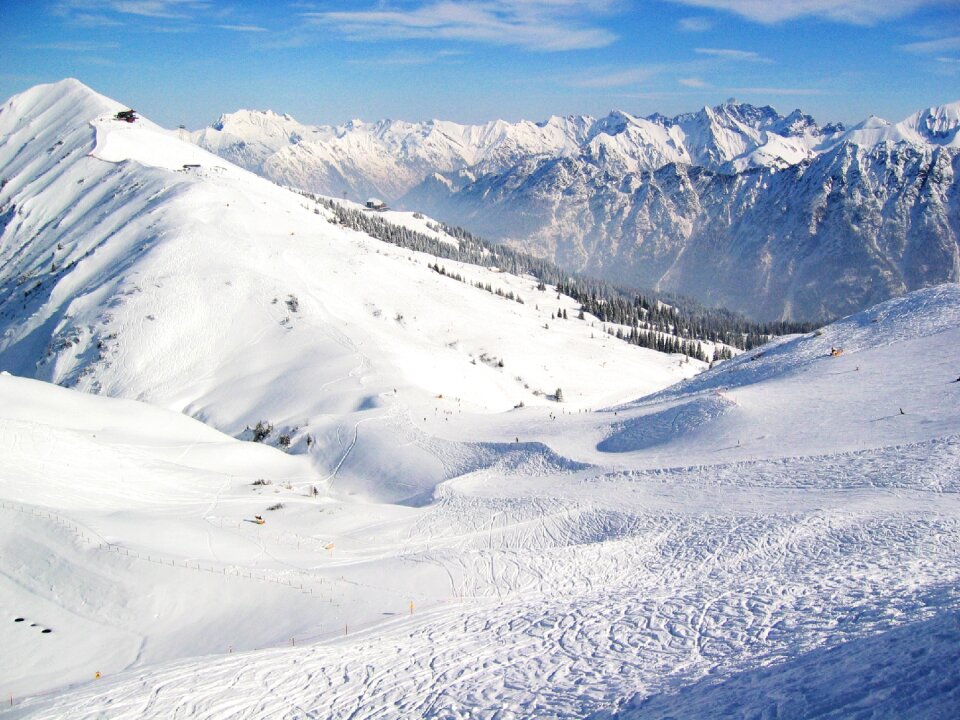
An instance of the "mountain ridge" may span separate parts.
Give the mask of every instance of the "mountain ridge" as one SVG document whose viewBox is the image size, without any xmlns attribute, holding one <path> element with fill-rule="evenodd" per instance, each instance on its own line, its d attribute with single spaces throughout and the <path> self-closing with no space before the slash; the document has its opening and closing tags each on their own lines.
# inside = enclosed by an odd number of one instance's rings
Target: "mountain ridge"
<svg viewBox="0 0 960 720">
<path fill-rule="evenodd" d="M 201 131 L 191 139 L 279 183 L 337 197 L 380 197 L 552 260 L 569 269 L 594 274 L 612 282 L 687 295 L 711 305 L 726 306 L 760 320 L 826 320 L 926 285 L 960 278 L 955 157 L 960 153 L 960 101 L 922 110 L 895 124 L 873 117 L 851 127 L 819 124 L 799 109 L 782 116 L 772 108 L 731 102 L 670 118 L 656 114 L 641 118 L 616 109 L 601 119 L 577 116 L 536 123 L 490 123 L 480 126 L 386 121 L 307 129 L 302 125 L 296 143 L 275 136 L 254 152 L 239 135 Z M 249 114 L 236 127 L 256 125 Z"/>
</svg>

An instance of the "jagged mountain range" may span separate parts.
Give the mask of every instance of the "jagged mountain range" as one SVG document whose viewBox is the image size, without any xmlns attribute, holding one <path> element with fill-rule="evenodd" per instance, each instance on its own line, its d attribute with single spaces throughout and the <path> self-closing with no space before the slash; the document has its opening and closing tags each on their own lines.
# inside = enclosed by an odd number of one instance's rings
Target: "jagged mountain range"
<svg viewBox="0 0 960 720">
<path fill-rule="evenodd" d="M 959 277 L 956 165 L 960 144 L 960 102 L 920 111 L 896 124 L 874 117 L 848 128 L 836 123 L 822 126 L 798 109 L 788 114 L 733 101 L 670 118 L 657 114 L 642 119 L 618 110 L 601 119 L 582 116 L 554 117 L 543 123 L 495 121 L 478 127 L 442 121 L 411 123 L 391 121 L 312 127 L 275 113 L 244 111 L 222 116 L 214 126 L 191 135 L 197 144 L 277 182 L 331 195 L 361 198 L 372 194 L 409 209 L 418 209 L 486 236 L 548 257 L 567 267 L 630 285 L 683 293 L 763 319 L 817 319 L 844 314 L 911 289 Z"/>
</svg>

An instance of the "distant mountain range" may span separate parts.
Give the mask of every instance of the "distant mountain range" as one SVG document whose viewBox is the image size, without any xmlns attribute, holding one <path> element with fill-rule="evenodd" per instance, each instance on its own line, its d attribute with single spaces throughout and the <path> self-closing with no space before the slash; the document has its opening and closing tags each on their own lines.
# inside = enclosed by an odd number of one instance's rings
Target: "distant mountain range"
<svg viewBox="0 0 960 720">
<path fill-rule="evenodd" d="M 339 197 L 380 197 L 402 208 L 418 209 L 476 232 L 612 281 L 691 295 L 711 304 L 724 305 L 762 319 L 819 319 L 851 312 L 915 288 L 960 277 L 957 240 L 960 216 L 955 178 L 960 147 L 960 102 L 920 111 L 896 124 L 874 117 L 849 128 L 837 123 L 821 126 L 798 109 L 784 116 L 771 108 L 730 102 L 670 118 L 657 114 L 642 119 L 618 110 L 601 119 L 584 116 L 554 117 L 542 123 L 497 121 L 474 126 L 436 120 L 422 123 L 354 121 L 338 127 L 302 125 L 287 115 L 246 110 L 222 116 L 212 127 L 191 134 L 195 143 L 278 183 Z"/>
</svg>

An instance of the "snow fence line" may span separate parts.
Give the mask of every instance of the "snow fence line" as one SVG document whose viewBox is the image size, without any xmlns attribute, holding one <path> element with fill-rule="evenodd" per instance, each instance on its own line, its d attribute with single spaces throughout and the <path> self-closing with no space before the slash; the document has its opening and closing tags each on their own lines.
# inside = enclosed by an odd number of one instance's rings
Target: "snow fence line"
<svg viewBox="0 0 960 720">
<path fill-rule="evenodd" d="M 18 512 L 33 517 L 50 521 L 72 533 L 78 539 L 96 549 L 160 565 L 219 575 L 273 584 L 297 590 L 320 601 L 339 607 L 339 603 L 331 596 L 322 595 L 309 586 L 309 582 L 330 585 L 331 581 L 323 577 L 308 576 L 304 585 L 304 577 L 297 580 L 272 577 L 264 573 L 260 574 L 253 571 L 244 571 L 237 567 L 219 566 L 199 561 L 187 561 L 155 554 L 143 553 L 107 541 L 96 533 L 55 512 L 0 500 L 0 509 Z"/>
</svg>

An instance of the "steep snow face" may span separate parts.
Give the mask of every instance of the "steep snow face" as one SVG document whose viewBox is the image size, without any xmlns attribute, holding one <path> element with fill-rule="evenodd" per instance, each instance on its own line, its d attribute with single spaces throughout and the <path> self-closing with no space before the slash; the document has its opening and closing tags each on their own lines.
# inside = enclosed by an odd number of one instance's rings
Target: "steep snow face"
<svg viewBox="0 0 960 720">
<path fill-rule="evenodd" d="M 0 176 L 6 181 L 0 195 L 0 369 L 98 393 L 145 400 L 198 417 L 231 435 L 247 437 L 260 420 L 274 427 L 267 440 L 309 454 L 331 481 L 348 490 L 392 499 L 416 497 L 444 479 L 447 469 L 422 445 L 431 428 L 446 426 L 453 414 L 509 411 L 517 405 L 553 408 L 556 388 L 561 387 L 569 409 L 616 402 L 657 389 L 697 371 L 702 365 L 630 346 L 608 336 L 594 319 L 553 322 L 561 308 L 575 318 L 578 307 L 571 298 L 536 291 L 537 281 L 448 261 L 445 269 L 468 280 L 462 283 L 427 268 L 435 258 L 390 246 L 333 224 L 317 204 L 253 175 L 143 120 L 129 125 L 111 118 L 121 107 L 70 81 L 36 89 L 11 100 L 0 114 Z M 424 220 L 389 212 L 384 217 L 424 231 Z M 477 282 L 524 299 L 522 304 L 474 287 Z"/>
<path fill-rule="evenodd" d="M 16 717 L 51 718 L 234 716 L 364 718 L 449 717 L 584 718 L 721 717 L 739 709 L 756 714 L 950 718 L 958 702 L 957 614 L 960 607 L 960 418 L 955 347 L 960 340 L 960 285 L 946 285 L 909 294 L 804 336 L 785 338 L 659 393 L 598 412 L 560 414 L 552 421 L 530 409 L 498 416 L 454 417 L 431 447 L 452 470 L 450 479 L 416 508 L 309 496 L 310 472 L 271 449 L 232 441 L 188 419 L 134 403 L 82 396 L 27 380 L 0 376 L 0 570 L 0 598 L 14 616 L 0 625 L 0 674 L 15 694 Z M 291 482 L 251 486 L 257 472 Z"/>
</svg>

